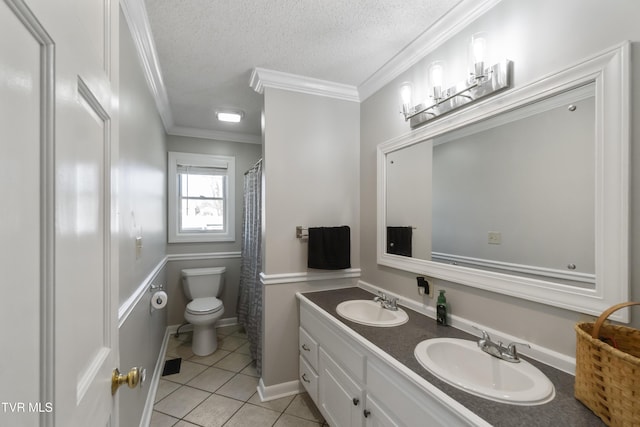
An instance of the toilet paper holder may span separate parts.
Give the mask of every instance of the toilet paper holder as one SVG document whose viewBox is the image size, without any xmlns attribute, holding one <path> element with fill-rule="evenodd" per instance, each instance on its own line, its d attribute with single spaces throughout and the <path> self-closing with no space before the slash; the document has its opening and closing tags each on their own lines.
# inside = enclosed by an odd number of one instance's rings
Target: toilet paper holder
<svg viewBox="0 0 640 427">
<path fill-rule="evenodd" d="M 162 284 L 157 285 L 153 284 L 152 283 L 149 287 L 148 291 L 151 292 L 153 292 L 159 290 L 164 290 L 164 285 Z"/>
<path fill-rule="evenodd" d="M 166 306 L 167 293 L 164 290 L 164 286 L 161 284 L 157 285 L 151 284 L 149 288 L 149 292 L 152 293 L 151 299 L 150 310 L 151 315 L 154 311 L 162 309 Z M 158 298 L 157 303 L 153 302 L 155 298 Z"/>
</svg>

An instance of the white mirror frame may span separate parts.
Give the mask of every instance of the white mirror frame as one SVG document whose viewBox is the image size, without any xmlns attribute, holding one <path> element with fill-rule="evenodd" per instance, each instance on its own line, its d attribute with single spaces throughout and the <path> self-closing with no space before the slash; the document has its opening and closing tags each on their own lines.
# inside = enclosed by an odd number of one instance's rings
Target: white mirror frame
<svg viewBox="0 0 640 427">
<path fill-rule="evenodd" d="M 377 148 L 377 260 L 378 264 L 494 292 L 597 316 L 614 304 L 629 300 L 629 201 L 630 91 L 630 42 L 625 42 L 593 57 L 588 58 L 569 68 L 542 78 L 530 84 L 510 90 L 489 100 L 468 107 L 400 136 L 379 144 Z M 592 82 L 595 84 L 596 121 L 595 125 L 596 175 L 595 196 L 595 289 L 585 289 L 548 281 L 405 257 L 386 253 L 386 154 L 490 117 Z M 620 310 L 609 317 L 620 322 L 629 322 L 629 310 Z"/>
</svg>

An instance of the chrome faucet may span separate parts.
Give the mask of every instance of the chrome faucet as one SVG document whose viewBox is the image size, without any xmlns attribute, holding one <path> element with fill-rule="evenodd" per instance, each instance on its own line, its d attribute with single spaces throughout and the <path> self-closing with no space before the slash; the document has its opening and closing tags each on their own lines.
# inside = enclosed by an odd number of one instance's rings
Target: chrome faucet
<svg viewBox="0 0 640 427">
<path fill-rule="evenodd" d="M 397 305 L 398 299 L 399 298 L 388 298 L 385 293 L 379 292 L 378 291 L 378 296 L 374 297 L 373 301 L 381 303 L 382 308 L 388 309 L 393 311 L 397 311 L 398 309 Z"/>
<path fill-rule="evenodd" d="M 475 326 L 473 327 L 482 333 L 482 338 L 479 339 L 477 343 L 478 347 L 483 351 L 495 357 L 513 363 L 519 363 L 520 361 L 516 346 L 525 346 L 531 348 L 530 344 L 514 342 L 505 347 L 502 342 L 493 342 L 487 332 Z"/>
</svg>

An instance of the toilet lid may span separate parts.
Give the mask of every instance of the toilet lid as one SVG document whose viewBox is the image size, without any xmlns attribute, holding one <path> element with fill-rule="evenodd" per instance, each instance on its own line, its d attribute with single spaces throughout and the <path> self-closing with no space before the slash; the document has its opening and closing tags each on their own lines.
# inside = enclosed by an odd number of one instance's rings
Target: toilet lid
<svg viewBox="0 0 640 427">
<path fill-rule="evenodd" d="M 205 298 L 199 298 L 195 299 L 189 303 L 186 308 L 187 312 L 194 314 L 211 314 L 216 312 L 222 309 L 223 307 L 222 301 L 217 298 L 213 297 L 209 297 Z"/>
</svg>

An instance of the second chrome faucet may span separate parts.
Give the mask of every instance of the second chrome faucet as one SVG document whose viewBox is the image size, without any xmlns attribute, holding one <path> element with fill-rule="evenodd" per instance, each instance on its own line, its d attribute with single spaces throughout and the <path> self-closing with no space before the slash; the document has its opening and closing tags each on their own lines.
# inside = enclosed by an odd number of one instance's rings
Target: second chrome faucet
<svg viewBox="0 0 640 427">
<path fill-rule="evenodd" d="M 388 309 L 393 311 L 397 311 L 398 309 L 397 305 L 398 299 L 399 298 L 388 298 L 385 293 L 379 292 L 378 291 L 378 296 L 374 297 L 374 301 L 380 303 L 383 308 Z"/>
<path fill-rule="evenodd" d="M 521 346 L 530 347 L 530 345 L 525 343 L 518 343 L 514 342 L 509 344 L 508 346 L 504 346 L 502 342 L 496 342 L 492 341 L 489 335 L 486 331 L 474 326 L 473 327 L 481 332 L 482 336 L 477 343 L 478 347 L 483 351 L 493 356 L 506 361 L 514 363 L 519 363 L 520 361 L 516 346 Z"/>
</svg>

